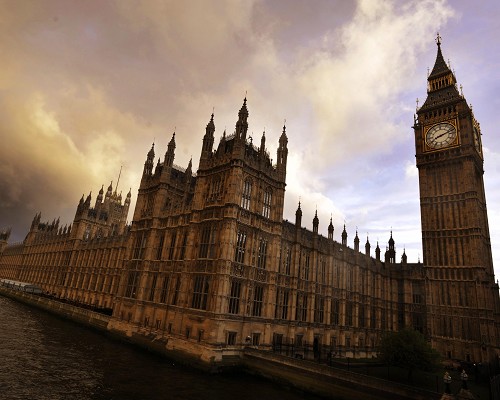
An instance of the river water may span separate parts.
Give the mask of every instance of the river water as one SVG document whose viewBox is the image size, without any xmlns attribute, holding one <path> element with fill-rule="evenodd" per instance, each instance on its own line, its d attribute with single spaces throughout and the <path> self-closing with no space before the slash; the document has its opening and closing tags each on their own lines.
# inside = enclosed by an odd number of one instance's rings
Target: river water
<svg viewBox="0 0 500 400">
<path fill-rule="evenodd" d="M 0 400 L 30 399 L 49 400 L 134 400 L 187 399 L 216 400 L 235 399 L 239 400 L 268 399 L 315 399 L 315 397 L 281 387 L 271 382 L 243 374 L 211 375 L 188 368 L 120 342 L 115 341 L 100 333 L 0 296 Z"/>
</svg>

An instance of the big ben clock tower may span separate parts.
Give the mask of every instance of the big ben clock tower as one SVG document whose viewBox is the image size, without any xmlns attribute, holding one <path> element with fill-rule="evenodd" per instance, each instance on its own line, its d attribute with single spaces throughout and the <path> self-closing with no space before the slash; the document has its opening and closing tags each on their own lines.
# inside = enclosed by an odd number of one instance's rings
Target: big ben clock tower
<svg viewBox="0 0 500 400">
<path fill-rule="evenodd" d="M 435 64 L 428 78 L 427 97 L 421 108 L 417 110 L 414 127 L 416 150 L 416 162 L 419 172 L 420 201 L 423 251 L 423 260 L 426 270 L 426 302 L 428 306 L 428 334 L 433 344 L 446 357 L 458 358 L 473 361 L 486 361 L 498 351 L 499 308 L 498 287 L 494 282 L 494 276 L 483 179 L 483 157 L 480 126 L 462 93 L 458 90 L 455 76 L 444 60 L 441 50 L 441 39 L 438 34 L 436 41 L 438 49 Z"/>
</svg>

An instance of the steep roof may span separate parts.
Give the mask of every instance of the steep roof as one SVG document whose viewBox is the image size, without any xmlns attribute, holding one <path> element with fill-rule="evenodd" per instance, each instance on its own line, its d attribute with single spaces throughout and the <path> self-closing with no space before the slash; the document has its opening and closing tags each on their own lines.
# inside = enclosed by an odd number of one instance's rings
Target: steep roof
<svg viewBox="0 0 500 400">
<path fill-rule="evenodd" d="M 424 103 L 417 112 L 421 113 L 435 107 L 441 107 L 463 99 L 456 86 L 456 79 L 453 72 L 446 63 L 442 54 L 441 47 L 441 39 L 439 34 L 436 41 L 438 48 L 435 63 L 433 68 L 427 79 L 428 81 L 428 94 Z"/>
<path fill-rule="evenodd" d="M 431 80 L 440 76 L 446 75 L 447 74 L 451 72 L 450 68 L 449 67 L 445 61 L 443 57 L 440 45 L 441 45 L 440 39 L 439 35 L 438 37 L 437 43 L 438 49 L 436 59 L 433 69 L 428 78 L 428 80 Z"/>
</svg>

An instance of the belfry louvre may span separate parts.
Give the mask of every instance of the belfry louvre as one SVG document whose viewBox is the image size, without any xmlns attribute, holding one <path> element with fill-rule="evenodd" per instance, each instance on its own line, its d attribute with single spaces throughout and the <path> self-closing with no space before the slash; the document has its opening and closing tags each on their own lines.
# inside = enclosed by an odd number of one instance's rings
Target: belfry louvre
<svg viewBox="0 0 500 400">
<path fill-rule="evenodd" d="M 417 164 L 419 175 L 423 246 L 423 263 L 409 263 L 404 252 L 397 261 L 395 241 L 391 232 L 384 255 L 377 243 L 373 250 L 368 238 L 361 249 L 357 232 L 351 248 L 344 225 L 340 242 L 334 240 L 334 228 L 330 219 L 327 238 L 318 234 L 319 220 L 315 214 L 312 231 L 303 227 L 301 206 L 299 202 L 294 223 L 283 220 L 288 144 L 285 125 L 279 138 L 275 165 L 266 149 L 266 135 L 256 147 L 248 137 L 248 111 L 246 97 L 240 109 L 234 133 L 215 142 L 215 126 L 213 113 L 203 136 L 198 170 L 194 175 L 191 161 L 185 169 L 174 164 L 176 142 L 174 133 L 162 159 L 156 165 L 154 144 L 147 154 L 131 225 L 126 223 L 132 192 L 123 200 L 112 185 L 100 191 L 92 207 L 90 194 L 79 202 L 72 225 L 62 227 L 58 221 L 43 223 L 37 213 L 23 243 L 8 246 L 9 230 L 0 234 L 0 277 L 39 285 L 47 295 L 81 306 L 90 306 L 112 315 L 107 329 L 162 342 L 166 349 L 181 351 L 209 364 L 240 353 L 247 344 L 270 350 L 292 342 L 297 349 L 306 344 L 346 357 L 374 357 L 382 333 L 408 327 L 421 331 L 443 356 L 482 363 L 499 355 L 500 301 L 493 271 L 483 179 L 483 158 L 480 127 L 463 95 L 457 91 L 455 75 L 444 62 L 439 37 L 436 63 L 428 78 L 427 99 L 415 116 L 414 125 Z"/>
</svg>

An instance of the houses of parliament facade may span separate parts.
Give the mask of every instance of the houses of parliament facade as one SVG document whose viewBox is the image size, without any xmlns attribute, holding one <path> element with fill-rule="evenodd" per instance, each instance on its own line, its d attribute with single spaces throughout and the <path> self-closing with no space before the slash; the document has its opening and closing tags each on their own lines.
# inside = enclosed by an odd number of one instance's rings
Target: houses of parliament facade
<svg viewBox="0 0 500 400">
<path fill-rule="evenodd" d="M 355 236 L 350 247 L 345 226 L 338 241 L 334 240 L 334 228 L 330 219 L 327 238 L 318 233 L 318 215 L 312 220 L 312 231 L 303 227 L 301 204 L 297 207 L 294 223 L 283 220 L 288 144 L 285 126 L 278 140 L 276 163 L 272 163 L 264 134 L 256 147 L 248 136 L 248 113 L 246 97 L 239 111 L 234 133 L 215 142 L 215 126 L 213 113 L 203 136 L 198 170 L 194 175 L 191 162 L 185 169 L 174 164 L 176 143 L 174 133 L 162 158 L 156 164 L 154 144 L 147 154 L 131 225 L 126 223 L 132 193 L 122 199 L 112 184 L 100 190 L 94 204 L 90 195 L 80 200 L 71 226 L 61 226 L 58 221 L 44 223 L 37 213 L 23 243 L 8 245 L 9 231 L 0 234 L 0 277 L 39 285 L 45 293 L 63 301 L 103 310 L 111 314 L 108 330 L 163 343 L 166 349 L 189 354 L 209 364 L 237 354 L 248 344 L 267 350 L 282 343 L 308 344 L 327 347 L 341 355 L 366 358 L 376 355 L 378 343 L 384 332 L 410 327 L 421 332 L 444 357 L 483 363 L 500 354 L 500 301 L 493 269 L 483 178 L 483 157 L 480 126 L 462 93 L 458 91 L 455 76 L 443 59 L 439 36 L 436 63 L 428 77 L 427 98 L 414 117 L 415 151 L 419 177 L 423 251 L 423 262 L 409 263 L 404 252 L 398 260 L 392 231 L 384 252 Z"/>
</svg>

